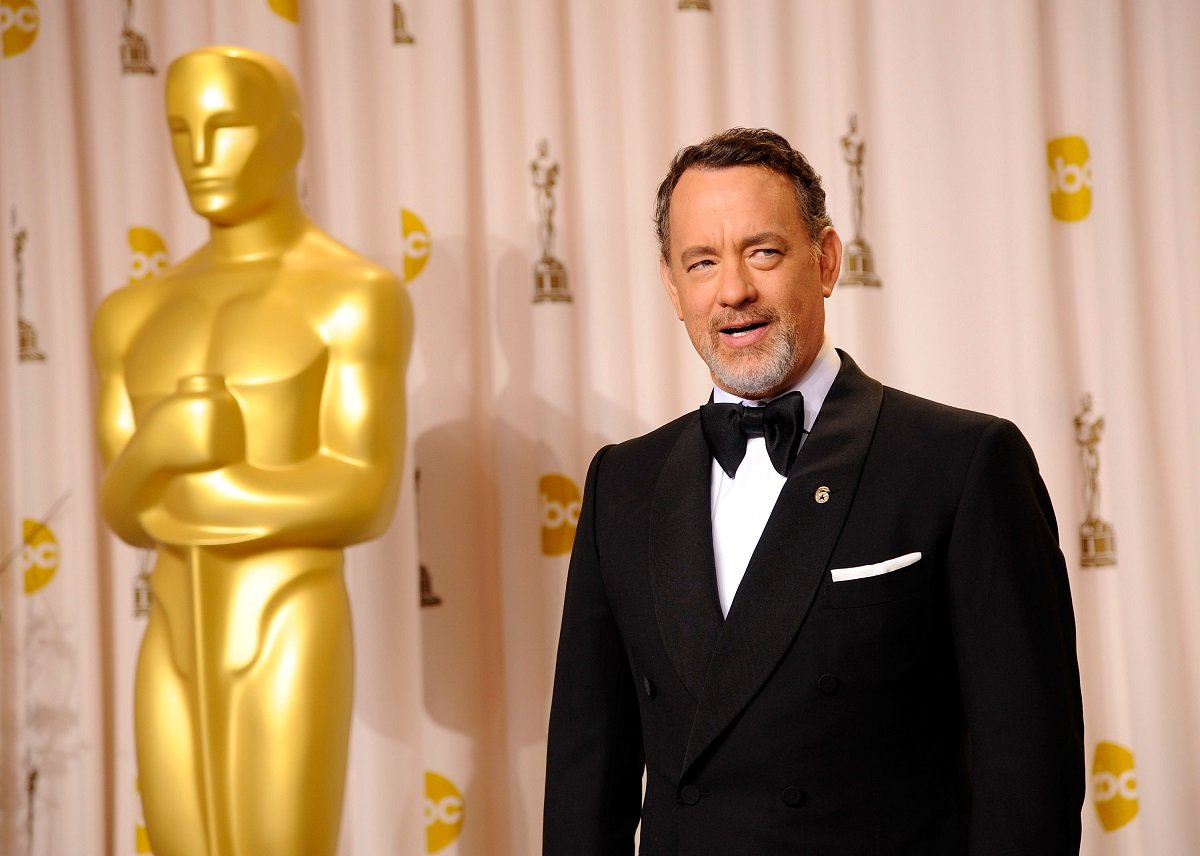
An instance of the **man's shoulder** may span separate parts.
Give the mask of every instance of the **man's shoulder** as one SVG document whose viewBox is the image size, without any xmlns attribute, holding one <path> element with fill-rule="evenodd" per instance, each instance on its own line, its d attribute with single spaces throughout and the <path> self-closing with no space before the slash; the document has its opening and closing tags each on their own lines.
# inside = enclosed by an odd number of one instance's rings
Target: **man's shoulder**
<svg viewBox="0 0 1200 856">
<path fill-rule="evenodd" d="M 1006 421 L 1002 417 L 953 405 L 924 397 L 899 389 L 885 385 L 882 406 L 885 413 L 890 417 L 900 417 L 919 421 L 934 426 L 941 426 L 980 430 L 991 424 Z"/>
<path fill-rule="evenodd" d="M 620 463 L 638 466 L 646 466 L 650 462 L 663 462 L 679 440 L 681 434 L 690 428 L 699 425 L 699 410 L 692 410 L 646 433 L 608 446 L 604 451 L 606 462 Z"/>
</svg>

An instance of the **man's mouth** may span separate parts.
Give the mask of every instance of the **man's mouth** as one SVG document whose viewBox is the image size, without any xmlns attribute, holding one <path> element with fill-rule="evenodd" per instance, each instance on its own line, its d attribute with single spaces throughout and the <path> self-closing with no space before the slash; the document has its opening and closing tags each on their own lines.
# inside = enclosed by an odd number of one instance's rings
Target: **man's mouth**
<svg viewBox="0 0 1200 856">
<path fill-rule="evenodd" d="M 755 321 L 742 325 L 735 325 L 720 327 L 720 333 L 736 338 L 740 338 L 748 335 L 761 328 L 766 326 L 767 321 Z"/>
</svg>

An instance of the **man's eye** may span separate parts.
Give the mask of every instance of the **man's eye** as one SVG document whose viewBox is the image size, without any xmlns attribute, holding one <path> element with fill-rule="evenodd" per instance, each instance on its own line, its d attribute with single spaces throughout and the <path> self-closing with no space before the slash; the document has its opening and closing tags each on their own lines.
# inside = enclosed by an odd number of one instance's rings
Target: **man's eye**
<svg viewBox="0 0 1200 856">
<path fill-rule="evenodd" d="M 751 256 L 766 257 L 779 255 L 779 250 L 772 248 L 758 248 L 752 251 Z"/>
<path fill-rule="evenodd" d="M 704 259 L 694 263 L 687 268 L 688 271 L 692 271 L 704 269 L 715 264 L 711 259 Z"/>
</svg>

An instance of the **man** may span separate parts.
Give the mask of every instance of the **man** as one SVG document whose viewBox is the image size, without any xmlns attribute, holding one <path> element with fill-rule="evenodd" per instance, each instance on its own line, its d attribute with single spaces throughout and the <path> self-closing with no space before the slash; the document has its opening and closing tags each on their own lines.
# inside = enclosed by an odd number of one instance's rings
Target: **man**
<svg viewBox="0 0 1200 856">
<path fill-rule="evenodd" d="M 825 338 L 823 305 L 838 276 L 842 246 L 826 212 L 820 180 L 803 156 L 772 131 L 734 129 L 679 152 L 659 190 L 657 218 L 663 284 L 715 383 L 713 402 L 642 437 L 600 450 L 590 468 L 568 579 L 550 723 L 544 841 L 545 856 L 632 853 L 636 826 L 643 856 L 814 854 L 854 856 L 1009 856 L 1078 853 L 1083 789 L 1082 718 L 1070 593 L 1052 510 L 1030 448 L 1009 422 L 925 401 L 876 383 Z"/>
<path fill-rule="evenodd" d="M 98 309 L 92 342 L 100 378 L 97 427 L 105 469 L 101 489 L 102 512 L 117 534 L 132 545 L 156 550 L 153 606 L 137 663 L 135 719 L 140 791 L 151 845 L 158 856 L 297 854 L 332 856 L 337 847 L 353 695 L 351 616 L 343 576 L 343 547 L 381 533 L 389 524 L 397 493 L 403 435 L 403 370 L 411 338 L 411 309 L 396 277 L 319 231 L 302 210 L 294 176 L 303 141 L 298 94 L 284 66 L 266 55 L 240 48 L 212 47 L 183 54 L 167 70 L 166 107 L 175 158 L 193 209 L 208 220 L 210 241 L 176 267 L 113 292 Z"/>
</svg>

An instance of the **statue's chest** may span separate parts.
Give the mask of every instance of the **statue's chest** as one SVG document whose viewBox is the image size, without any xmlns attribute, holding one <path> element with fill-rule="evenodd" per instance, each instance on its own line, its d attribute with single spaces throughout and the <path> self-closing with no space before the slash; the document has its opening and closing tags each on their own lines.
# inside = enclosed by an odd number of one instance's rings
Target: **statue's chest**
<svg viewBox="0 0 1200 856">
<path fill-rule="evenodd" d="M 302 414 L 315 415 L 324 382 L 328 350 L 319 330 L 301 305 L 272 277 L 241 273 L 205 278 L 203 282 L 182 281 L 163 284 L 172 291 L 137 333 L 127 354 L 126 381 L 136 418 L 176 389 L 179 379 L 196 374 L 221 375 L 240 400 L 247 420 L 254 421 L 258 411 L 270 411 L 273 421 L 289 412 L 307 422 Z"/>
</svg>

